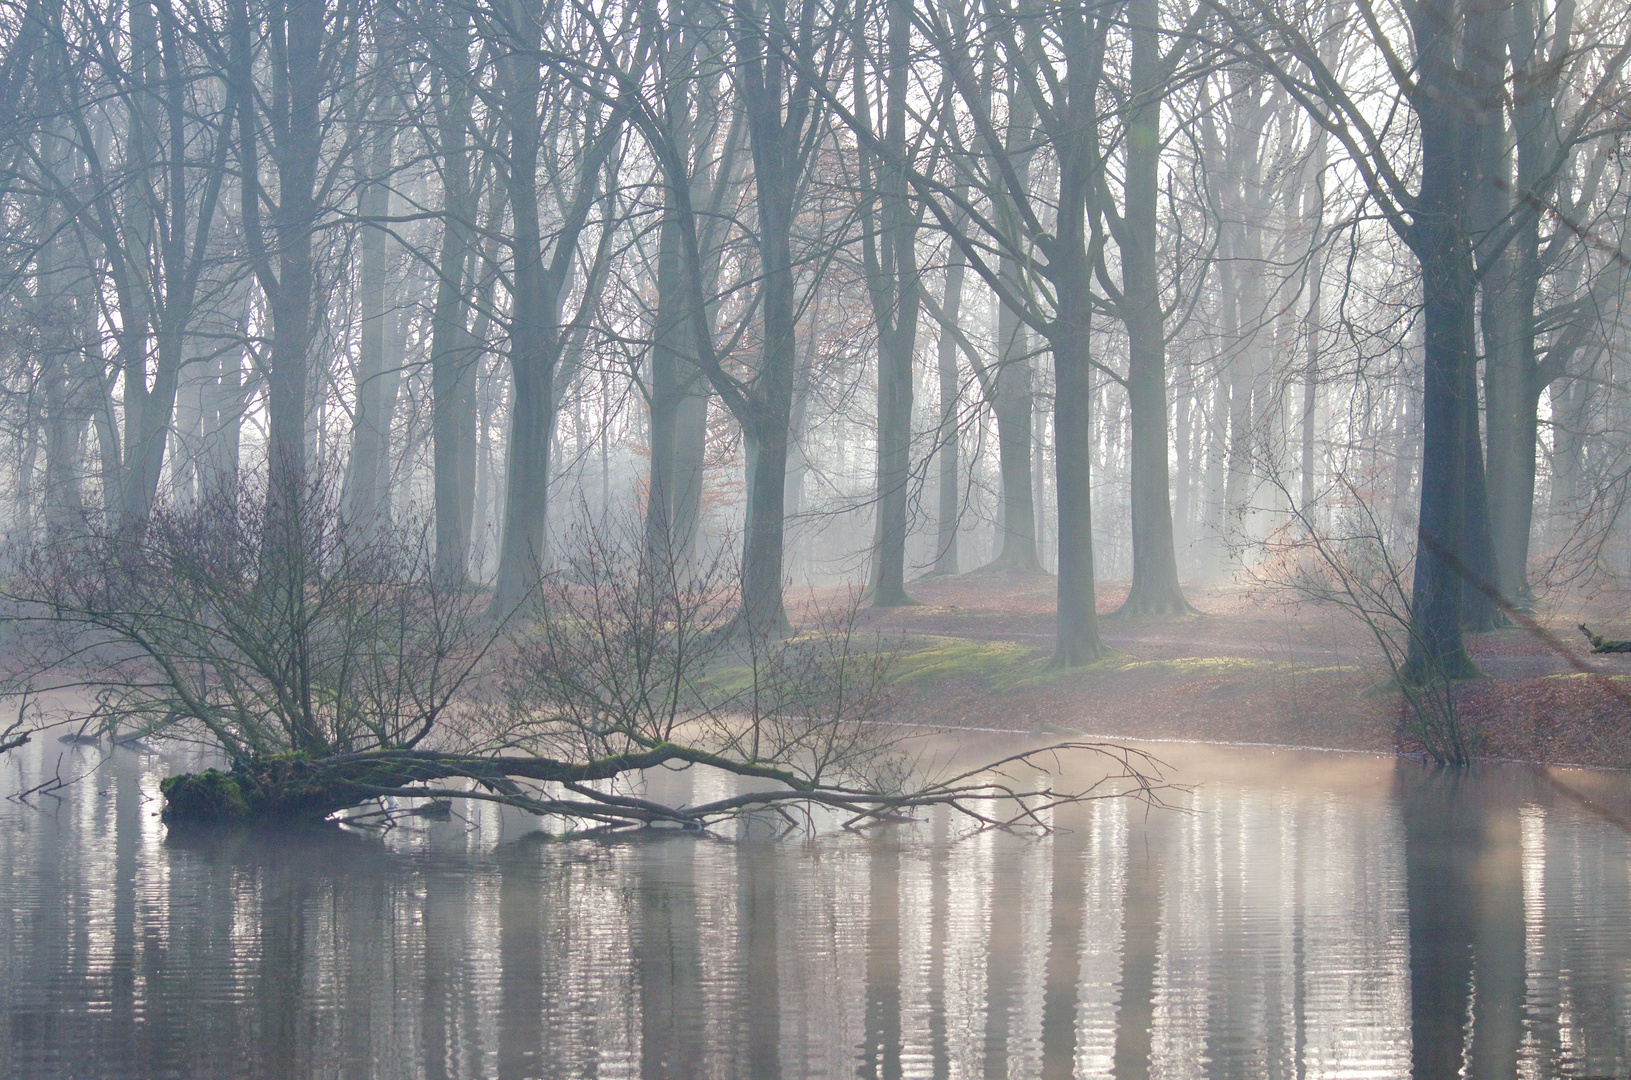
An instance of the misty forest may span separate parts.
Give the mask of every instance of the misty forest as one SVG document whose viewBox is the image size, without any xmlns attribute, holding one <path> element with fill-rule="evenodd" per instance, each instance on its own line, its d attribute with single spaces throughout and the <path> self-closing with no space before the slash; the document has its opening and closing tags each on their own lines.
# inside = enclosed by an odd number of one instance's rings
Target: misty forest
<svg viewBox="0 0 1631 1080">
<path fill-rule="evenodd" d="M 1631 12 L 1621 0 L 0 0 L 0 794 L 0 1076 L 1604 1076 L 1631 1066 L 1631 503 Z"/>
</svg>

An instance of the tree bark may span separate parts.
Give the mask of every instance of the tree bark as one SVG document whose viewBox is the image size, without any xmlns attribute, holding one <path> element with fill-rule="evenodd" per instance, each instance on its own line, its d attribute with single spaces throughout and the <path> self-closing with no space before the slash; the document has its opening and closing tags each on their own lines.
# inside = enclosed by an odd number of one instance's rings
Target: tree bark
<svg viewBox="0 0 1631 1080">
<path fill-rule="evenodd" d="M 942 310 L 949 325 L 942 327 L 937 343 L 937 372 L 940 407 L 939 418 L 938 496 L 935 574 L 957 574 L 959 567 L 958 536 L 961 516 L 960 433 L 959 428 L 960 384 L 957 355 L 958 346 L 952 328 L 960 317 L 966 262 L 959 249 L 953 246 L 946 270 L 945 298 Z"/>
<path fill-rule="evenodd" d="M 1459 72 L 1453 58 L 1456 17 L 1450 0 L 1425 0 L 1412 13 L 1412 28 L 1418 54 L 1419 82 L 1412 102 L 1419 119 L 1422 154 L 1421 185 L 1408 236 L 1422 273 L 1425 385 L 1423 403 L 1423 450 L 1417 551 L 1412 595 L 1411 640 L 1405 676 L 1419 683 L 1462 678 L 1477 673 L 1462 640 L 1464 574 L 1468 566 L 1467 452 L 1476 445 L 1476 432 L 1468 432 L 1468 420 L 1476 421 L 1474 314 L 1476 291 L 1472 246 L 1466 233 L 1467 185 L 1476 163 L 1476 131 L 1463 115 Z"/>
<path fill-rule="evenodd" d="M 718 170 L 710 185 L 703 169 L 665 179 L 657 264 L 657 301 L 652 350 L 650 465 L 646 522 L 646 557 L 682 567 L 692 560 L 699 535 L 708 395 L 701 357 L 704 350 L 693 335 L 705 332 L 711 337 L 721 254 L 715 241 L 720 215 L 709 213 L 697 236 L 704 249 L 695 268 L 686 263 L 684 213 L 700 201 L 715 211 L 738 185 L 739 134 L 734 124 L 719 146 Z M 667 128 L 677 158 L 688 166 L 699 150 L 714 148 L 720 116 L 715 103 L 719 79 L 718 69 L 699 70 L 704 45 L 717 45 L 716 36 L 685 23 L 673 35 L 665 62 Z M 701 273 L 698 295 L 704 311 L 699 324 L 690 317 L 686 273 Z"/>
<path fill-rule="evenodd" d="M 1042 569 L 1036 545 L 1033 477 L 1030 457 L 1033 434 L 1032 374 L 1030 336 L 1018 314 L 998 300 L 998 362 L 992 389 L 993 414 L 996 419 L 1000 486 L 1000 533 L 997 552 L 991 564 L 993 568 L 1033 572 Z M 1004 258 L 1000 272 L 1005 280 L 1019 280 L 1022 275 L 1017 260 Z"/>
<path fill-rule="evenodd" d="M 590 110 L 575 119 L 582 125 L 574 187 L 562 201 L 562 221 L 546 245 L 540 219 L 539 192 L 541 74 L 537 52 L 543 29 L 534 10 L 518 0 L 507 5 L 504 47 L 510 50 L 499 62 L 502 117 L 509 134 L 508 190 L 513 232 L 512 302 L 508 329 L 511 393 L 504 514 L 492 610 L 501 614 L 513 611 L 536 596 L 545 559 L 551 434 L 556 410 L 556 377 L 573 328 L 561 324 L 563 302 L 592 208 L 602 194 L 601 179 L 621 124 L 619 115 L 595 116 Z M 574 325 L 588 319 L 609 250 L 604 230 Z"/>
<path fill-rule="evenodd" d="M 1540 397 L 1563 370 L 1561 363 L 1541 363 L 1537 354 L 1537 298 L 1546 267 L 1540 251 L 1540 216 L 1523 203 L 1550 203 L 1557 187 L 1553 173 L 1557 159 L 1555 103 L 1559 91 L 1562 56 L 1571 38 L 1566 9 L 1559 9 L 1551 34 L 1551 57 L 1537 32 L 1532 5 L 1517 3 L 1476 10 L 1481 116 L 1481 174 L 1475 228 L 1482 254 L 1517 210 L 1516 235 L 1499 251 L 1480 260 L 1485 372 L 1484 384 L 1490 523 L 1497 587 L 1508 601 L 1523 604 L 1535 599 L 1526 575 L 1534 509 Z M 1515 179 L 1502 93 L 1508 52 L 1512 63 L 1512 142 L 1517 150 Z"/>
<path fill-rule="evenodd" d="M 265 96 L 268 149 L 276 176 L 277 197 L 270 214 L 272 241 L 269 245 L 261 232 L 261 207 L 269 198 L 260 180 L 261 119 L 254 104 L 263 98 L 253 90 L 256 67 L 248 8 L 240 1 L 233 16 L 232 72 L 239 109 L 242 220 L 256 279 L 267 298 L 272 336 L 265 372 L 268 409 L 268 527 L 263 556 L 269 566 L 298 542 L 301 512 L 308 497 L 307 431 L 310 348 L 314 328 L 315 272 L 312 237 L 318 221 L 317 176 L 324 143 L 321 104 L 326 88 L 324 54 L 324 42 L 346 38 L 346 26 L 331 26 L 325 0 L 292 0 L 270 12 L 270 37 L 281 44 L 267 56 L 272 92 Z"/>
<path fill-rule="evenodd" d="M 368 177 L 358 195 L 358 212 L 362 222 L 358 279 L 360 330 L 359 352 L 355 378 L 356 400 L 344 502 L 347 527 L 357 536 L 374 535 L 390 512 L 381 489 L 381 459 L 388 446 L 390 418 L 384 404 L 386 302 L 388 265 L 388 238 L 382 222 L 391 209 L 388 177 L 391 167 L 392 140 L 389 125 L 379 122 L 373 132 Z"/>
<path fill-rule="evenodd" d="M 437 570 L 443 581 L 463 584 L 468 579 L 476 468 L 476 415 L 475 386 L 480 354 L 466 324 L 469 301 L 466 269 L 472 251 L 471 230 L 475 207 L 469 144 L 471 103 L 467 80 L 461 74 L 468 63 L 470 28 L 468 13 L 456 4 L 438 17 L 448 20 L 435 28 L 433 43 L 447 85 L 436 97 L 437 129 L 444 195 L 441 245 L 432 321 L 431 358 L 433 453 L 433 489 Z"/>
<path fill-rule="evenodd" d="M 1159 47 L 1159 11 L 1155 0 L 1132 0 L 1127 9 L 1131 42 L 1131 106 L 1126 121 L 1125 215 L 1116 230 L 1122 276 L 1120 307 L 1129 342 L 1127 389 L 1131 430 L 1130 451 L 1133 576 L 1130 592 L 1118 615 L 1174 615 L 1192 612 L 1178 581 L 1170 492 L 1165 330 L 1158 266 L 1157 205 L 1159 190 L 1160 118 L 1165 78 Z"/>
<path fill-rule="evenodd" d="M 1058 308 L 1051 341 L 1055 375 L 1056 480 L 1058 529 L 1057 627 L 1052 666 L 1068 668 L 1090 663 L 1105 655 L 1097 620 L 1091 505 L 1091 386 L 1092 284 L 1095 252 L 1089 250 L 1089 232 L 1093 232 L 1095 249 L 1101 240 L 1097 229 L 1089 226 L 1089 201 L 1093 197 L 1098 163 L 1096 95 L 1101 74 L 1107 17 L 1073 4 L 1064 10 L 1062 40 L 1065 44 L 1068 97 L 1065 115 L 1070 138 L 1057 147 L 1060 173 L 1057 242 L 1048 253 L 1048 273 L 1057 293 Z"/>
<path fill-rule="evenodd" d="M 893 607 L 913 604 L 904 587 L 911 430 L 914 389 L 913 371 L 921 289 L 916 256 L 917 216 L 909 204 L 905 166 L 907 147 L 906 119 L 909 95 L 911 12 L 910 0 L 887 0 L 888 21 L 884 83 L 884 156 L 877 163 L 876 217 L 873 208 L 873 192 L 863 190 L 863 253 L 878 344 L 877 538 L 872 565 L 871 598 L 875 607 Z M 865 102 L 865 65 L 856 63 L 857 102 Z M 863 185 L 868 186 L 874 163 L 863 149 Z M 858 34 L 855 48 L 861 48 L 864 37 Z"/>
</svg>

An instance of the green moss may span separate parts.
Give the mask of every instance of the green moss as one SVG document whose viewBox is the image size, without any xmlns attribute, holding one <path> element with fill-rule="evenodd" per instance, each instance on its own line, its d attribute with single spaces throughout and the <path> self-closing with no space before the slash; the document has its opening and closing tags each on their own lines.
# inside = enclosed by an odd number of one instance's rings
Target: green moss
<svg viewBox="0 0 1631 1080">
<path fill-rule="evenodd" d="M 1631 675 L 1607 675 L 1589 672 L 1574 672 L 1572 673 L 1561 673 L 1544 676 L 1544 678 L 1561 680 L 1599 678 L 1614 681 L 1631 681 Z"/>
<path fill-rule="evenodd" d="M 340 770 L 312 759 L 304 753 L 272 755 L 258 760 L 236 762 L 231 772 L 209 769 L 197 774 L 184 774 L 166 778 L 160 785 L 166 801 L 163 812 L 165 820 L 227 823 L 253 821 L 321 820 L 330 813 L 359 801 L 358 785 L 388 789 L 401 787 L 413 780 L 411 773 L 387 764 L 371 768 Z"/>
<path fill-rule="evenodd" d="M 164 817 L 172 821 L 245 821 L 252 815 L 249 802 L 237 777 L 212 768 L 197 774 L 184 774 L 168 777 L 161 781 L 161 790 L 165 798 Z"/>
<path fill-rule="evenodd" d="M 1126 662 L 1120 665 L 1122 671 L 1147 671 L 1189 677 L 1242 673 L 1265 674 L 1290 666 L 1276 661 L 1250 658 L 1230 657 L 1182 657 L 1170 659 Z"/>
<path fill-rule="evenodd" d="M 896 654 L 894 670 L 895 681 L 903 685 L 920 685 L 951 678 L 994 676 L 1036 663 L 1034 650 L 1014 642 L 1002 641 L 981 641 L 950 637 L 930 636 L 915 638 Z"/>
</svg>

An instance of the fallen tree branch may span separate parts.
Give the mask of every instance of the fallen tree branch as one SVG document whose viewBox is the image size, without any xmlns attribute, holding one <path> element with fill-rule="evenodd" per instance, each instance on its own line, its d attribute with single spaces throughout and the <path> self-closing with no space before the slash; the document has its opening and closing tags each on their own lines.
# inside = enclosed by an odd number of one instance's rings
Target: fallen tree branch
<svg viewBox="0 0 1631 1080">
<path fill-rule="evenodd" d="M 1631 640 L 1606 639 L 1599 635 L 1594 634 L 1582 623 L 1579 628 L 1592 646 L 1591 653 L 1596 654 L 1614 654 L 1631 653 Z"/>
</svg>

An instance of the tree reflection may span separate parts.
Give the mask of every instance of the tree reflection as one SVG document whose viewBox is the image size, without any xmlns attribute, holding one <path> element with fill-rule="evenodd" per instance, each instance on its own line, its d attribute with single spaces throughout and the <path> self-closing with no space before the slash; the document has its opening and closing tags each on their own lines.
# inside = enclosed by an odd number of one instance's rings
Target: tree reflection
<svg viewBox="0 0 1631 1080">
<path fill-rule="evenodd" d="M 689 837 L 645 842 L 641 850 L 637 913 L 638 921 L 637 954 L 641 1033 L 641 1076 L 646 1080 L 691 1080 L 702 1075 L 703 1062 L 701 1053 L 704 1021 L 701 993 L 701 962 L 693 861 L 694 843 Z"/>
<path fill-rule="evenodd" d="M 1116 1015 L 1114 1074 L 1117 1080 L 1142 1080 L 1150 1075 L 1155 977 L 1159 942 L 1162 887 L 1159 837 L 1148 816 L 1144 818 L 1143 828 L 1130 830 L 1125 858 L 1127 863 L 1123 903 L 1123 949 L 1120 997 Z"/>
<path fill-rule="evenodd" d="M 900 927 L 900 853 L 896 831 L 886 827 L 875 836 L 870 846 L 868 926 L 866 948 L 865 1031 L 858 1074 L 865 1080 L 899 1080 L 902 1074 Z"/>
<path fill-rule="evenodd" d="M 1075 1075 L 1081 953 L 1086 897 L 1083 875 L 1088 823 L 1087 809 L 1079 806 L 1057 811 L 1054 824 L 1060 830 L 1052 838 L 1053 873 L 1042 1031 L 1043 1080 L 1069 1080 Z"/>
<path fill-rule="evenodd" d="M 1522 867 L 1517 794 L 1510 785 L 1486 784 L 1465 770 L 1430 769 L 1402 762 L 1397 770 L 1398 796 L 1405 822 L 1412 1014 L 1413 1077 L 1423 1080 L 1468 1076 L 1495 1078 L 1515 1076 L 1526 990 Z"/>
</svg>

